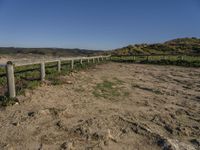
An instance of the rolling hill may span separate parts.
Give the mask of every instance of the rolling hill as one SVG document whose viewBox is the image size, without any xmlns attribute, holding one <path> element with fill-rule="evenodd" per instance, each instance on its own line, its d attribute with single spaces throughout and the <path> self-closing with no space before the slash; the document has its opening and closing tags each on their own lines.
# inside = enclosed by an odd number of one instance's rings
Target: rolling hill
<svg viewBox="0 0 200 150">
<path fill-rule="evenodd" d="M 200 54 L 200 39 L 196 38 L 192 37 L 194 38 L 181 38 L 168 41 L 163 43 L 149 44 L 139 44 L 131 45 L 117 49 L 116 49 L 112 51 L 112 55 L 124 55 L 143 54 Z"/>
</svg>

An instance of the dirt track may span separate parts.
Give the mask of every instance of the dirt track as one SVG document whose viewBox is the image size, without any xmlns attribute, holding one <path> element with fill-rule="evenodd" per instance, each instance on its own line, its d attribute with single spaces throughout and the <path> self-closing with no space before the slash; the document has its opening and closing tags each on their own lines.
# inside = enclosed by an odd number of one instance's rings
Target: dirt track
<svg viewBox="0 0 200 150">
<path fill-rule="evenodd" d="M 25 96 L 19 96 L 20 103 L 13 106 L 8 107 L 0 112 L 0 149 L 15 149 L 19 150 L 36 149 L 127 149 L 135 149 L 142 150 L 171 148 L 182 149 L 199 149 L 200 140 L 200 69 L 166 66 L 141 65 L 131 64 L 110 63 L 97 66 L 92 69 L 73 73 L 69 76 L 63 77 L 65 84 L 61 85 L 53 86 L 45 84 L 33 91 L 26 91 Z"/>
</svg>

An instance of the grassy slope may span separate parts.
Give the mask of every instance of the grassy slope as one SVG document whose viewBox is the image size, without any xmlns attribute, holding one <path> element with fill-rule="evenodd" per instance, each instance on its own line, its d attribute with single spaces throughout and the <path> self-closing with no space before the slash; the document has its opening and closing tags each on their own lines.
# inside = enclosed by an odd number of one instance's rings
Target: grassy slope
<svg viewBox="0 0 200 150">
<path fill-rule="evenodd" d="M 184 54 L 200 54 L 200 39 L 196 38 L 179 38 L 181 39 L 177 39 L 165 42 L 166 43 L 152 44 L 141 44 L 131 45 L 121 48 L 114 50 L 111 53 L 114 55 L 124 55 L 143 54 Z"/>
</svg>

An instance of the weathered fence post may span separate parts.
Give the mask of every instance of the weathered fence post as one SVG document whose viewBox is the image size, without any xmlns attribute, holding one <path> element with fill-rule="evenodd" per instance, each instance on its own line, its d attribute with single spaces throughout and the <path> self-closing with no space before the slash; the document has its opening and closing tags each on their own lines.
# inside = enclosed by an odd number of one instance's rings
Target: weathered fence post
<svg viewBox="0 0 200 150">
<path fill-rule="evenodd" d="M 71 63 L 71 69 L 74 69 L 74 60 L 72 58 Z"/>
<path fill-rule="evenodd" d="M 181 60 L 183 61 L 184 60 L 184 56 L 181 56 Z"/>
<path fill-rule="evenodd" d="M 41 81 L 44 81 L 45 79 L 45 63 L 43 61 L 40 65 L 40 73 Z"/>
<path fill-rule="evenodd" d="M 98 64 L 100 62 L 99 57 L 97 57 Z"/>
<path fill-rule="evenodd" d="M 146 60 L 149 61 L 149 56 L 148 57 L 147 55 Z"/>
<path fill-rule="evenodd" d="M 134 55 L 133 57 L 133 61 L 135 61 L 136 60 Z"/>
<path fill-rule="evenodd" d="M 95 58 L 93 58 L 93 63 L 95 63 Z"/>
<path fill-rule="evenodd" d="M 61 60 L 58 60 L 57 64 L 58 66 L 58 72 L 61 72 Z"/>
<path fill-rule="evenodd" d="M 83 64 L 83 60 L 81 58 L 80 60 L 80 64 L 82 65 Z"/>
<path fill-rule="evenodd" d="M 6 63 L 8 64 L 6 66 L 7 78 L 7 82 L 9 97 L 11 98 L 15 98 L 16 96 L 15 84 L 14 71 L 14 67 L 12 62 L 10 61 Z"/>
<path fill-rule="evenodd" d="M 88 63 L 90 63 L 90 59 L 88 57 Z"/>
</svg>

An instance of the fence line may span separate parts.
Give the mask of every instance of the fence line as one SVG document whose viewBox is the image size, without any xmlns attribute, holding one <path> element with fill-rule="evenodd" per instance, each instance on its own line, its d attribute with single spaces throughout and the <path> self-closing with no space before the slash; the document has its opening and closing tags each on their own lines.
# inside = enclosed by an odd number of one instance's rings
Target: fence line
<svg viewBox="0 0 200 150">
<path fill-rule="evenodd" d="M 151 60 L 151 58 L 156 57 L 162 57 L 160 58 L 166 60 L 169 59 L 169 57 L 176 57 L 180 59 L 181 60 L 185 60 L 185 57 L 190 57 L 199 58 L 200 56 L 200 54 L 150 54 L 152 55 L 144 54 L 146 55 L 142 54 L 141 55 L 139 54 L 137 55 L 112 55 L 111 58 L 122 58 L 122 59 L 127 57 L 129 58 L 133 58 L 130 60 L 136 61 L 136 57 L 140 57 L 138 58 L 142 57 L 147 59 L 145 60 Z"/>
<path fill-rule="evenodd" d="M 62 61 L 71 61 L 71 69 L 74 69 L 74 62 L 76 61 L 80 61 L 80 64 L 83 64 L 84 60 L 87 60 L 88 64 L 90 62 L 94 63 L 96 62 L 100 62 L 100 60 L 106 60 L 110 59 L 111 56 L 110 55 L 108 56 L 103 56 L 85 57 L 79 57 L 65 58 L 51 59 L 45 60 L 41 60 L 33 62 L 28 62 L 12 61 L 8 61 L 6 65 L 2 64 L 0 65 L 6 67 L 6 74 L 7 80 L 8 94 L 10 98 L 15 98 L 16 96 L 15 79 L 15 70 L 14 72 L 15 67 L 25 66 L 36 65 L 40 65 L 40 77 L 41 81 L 44 81 L 45 79 L 46 74 L 45 69 L 45 64 L 48 63 L 52 63 L 57 62 L 57 71 L 60 72 L 61 72 L 61 67 Z"/>
<path fill-rule="evenodd" d="M 112 57 L 116 57 L 129 56 L 136 56 L 137 57 L 142 56 L 140 57 L 145 56 L 143 57 L 148 56 L 187 56 L 200 57 L 200 54 L 188 54 L 184 53 L 186 54 L 135 54 L 125 55 L 121 55 L 113 54 Z"/>
</svg>

